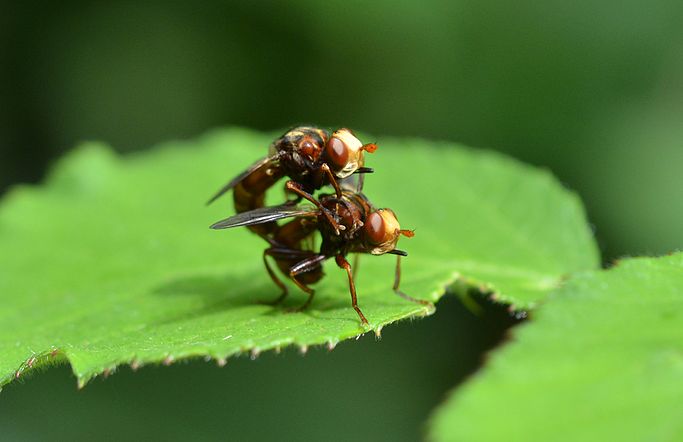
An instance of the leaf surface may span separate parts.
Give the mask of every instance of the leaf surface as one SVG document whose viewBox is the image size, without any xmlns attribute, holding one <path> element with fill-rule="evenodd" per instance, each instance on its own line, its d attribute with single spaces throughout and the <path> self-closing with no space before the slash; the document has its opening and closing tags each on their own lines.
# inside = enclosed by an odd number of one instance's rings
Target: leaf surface
<svg viewBox="0 0 683 442">
<path fill-rule="evenodd" d="M 203 203 L 223 184 L 264 154 L 274 136 L 236 129 L 217 131 L 192 141 L 169 143 L 146 152 L 119 157 L 105 146 L 91 143 L 81 146 L 61 161 L 43 186 L 14 188 L 0 204 L 0 386 L 40 365 L 67 358 L 81 383 L 126 363 L 134 365 L 202 356 L 222 360 L 237 353 L 257 353 L 290 345 L 334 344 L 364 332 L 352 307 L 344 272 L 327 262 L 327 277 L 317 285 L 316 298 L 310 310 L 292 315 L 256 301 L 274 299 L 280 294 L 264 270 L 261 256 L 266 243 L 245 229 L 213 231 L 208 226 L 233 213 L 230 196 L 207 208 Z M 400 246 L 411 254 L 404 260 L 402 289 L 411 295 L 436 301 L 458 277 L 520 308 L 530 308 L 570 272 L 598 266 L 598 254 L 578 199 L 560 186 L 550 175 L 494 153 L 421 140 L 379 139 L 380 149 L 366 161 L 377 172 L 367 177 L 365 192 L 377 206 L 394 208 L 404 228 L 416 228 L 416 238 L 402 240 Z M 362 256 L 358 282 L 359 302 L 373 329 L 403 318 L 429 313 L 425 307 L 402 300 L 392 293 L 394 257 Z M 299 305 L 306 298 L 292 286 L 289 306 Z M 269 201 L 274 204 L 283 201 L 282 186 L 278 185 Z"/>
<path fill-rule="evenodd" d="M 512 440 L 538 441 L 637 440 L 681 440 L 683 436 L 683 260 L 682 253 L 663 258 L 642 258 L 625 260 L 610 271 L 587 272 L 575 278 L 548 298 L 547 302 L 534 312 L 531 321 L 513 331 L 510 343 L 495 352 L 487 366 L 453 394 L 434 416 L 431 428 L 432 439 L 440 441 L 463 440 L 471 441 Z"/>
</svg>

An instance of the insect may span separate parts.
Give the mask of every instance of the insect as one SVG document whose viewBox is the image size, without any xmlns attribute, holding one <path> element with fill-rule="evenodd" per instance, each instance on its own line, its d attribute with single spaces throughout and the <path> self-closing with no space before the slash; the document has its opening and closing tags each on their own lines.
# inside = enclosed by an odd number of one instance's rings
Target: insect
<svg viewBox="0 0 683 442">
<path fill-rule="evenodd" d="M 400 258 L 408 253 L 395 248 L 400 236 L 413 237 L 414 231 L 401 229 L 395 214 L 391 209 L 376 209 L 365 196 L 356 190 L 344 189 L 340 198 L 335 194 L 321 196 L 319 202 L 322 209 L 302 206 L 285 205 L 261 208 L 241 213 L 213 224 L 211 229 L 223 229 L 241 226 L 252 226 L 292 217 L 296 218 L 273 231 L 273 235 L 269 237 L 270 247 L 264 251 L 263 259 L 270 277 L 283 292 L 275 302 L 281 302 L 288 294 L 287 288 L 268 265 L 267 256 L 273 257 L 281 272 L 291 279 L 299 288 L 308 294 L 308 298 L 298 310 L 305 309 L 312 301 L 315 291 L 309 285 L 319 281 L 323 277 L 322 263 L 333 256 L 337 265 L 346 271 L 353 307 L 364 326 L 369 323 L 358 305 L 355 284 L 351 266 L 345 257 L 350 253 L 365 253 L 379 255 L 387 253 L 397 255 L 395 278 L 393 289 L 396 294 L 407 300 L 425 305 L 432 305 L 429 301 L 414 298 L 400 291 Z M 300 248 L 301 241 L 316 230 L 321 232 L 322 242 L 319 252 Z M 334 227 L 324 214 L 325 210 L 332 214 L 343 228 L 341 234 L 337 235 Z"/>
<path fill-rule="evenodd" d="M 285 189 L 297 196 L 297 202 L 303 198 L 317 206 L 337 234 L 343 227 L 338 224 L 332 214 L 325 210 L 311 193 L 329 183 L 334 189 L 338 198 L 343 194 L 338 181 L 355 173 L 371 173 L 372 169 L 364 167 L 364 152 L 374 152 L 377 147 L 374 143 L 364 144 L 348 129 L 338 129 L 330 135 L 328 131 L 314 127 L 301 126 L 291 129 L 271 144 L 268 156 L 259 160 L 220 189 L 206 204 L 210 204 L 224 194 L 232 189 L 235 209 L 239 213 L 263 207 L 266 191 L 284 176 L 291 178 L 286 182 Z M 273 221 L 249 226 L 250 230 L 264 237 L 275 232 L 278 228 Z"/>
</svg>

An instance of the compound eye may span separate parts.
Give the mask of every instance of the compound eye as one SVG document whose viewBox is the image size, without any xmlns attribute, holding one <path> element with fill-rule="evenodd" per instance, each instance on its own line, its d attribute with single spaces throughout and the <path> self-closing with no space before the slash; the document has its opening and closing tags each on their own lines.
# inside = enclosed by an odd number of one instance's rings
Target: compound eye
<svg viewBox="0 0 683 442">
<path fill-rule="evenodd" d="M 332 136 L 328 142 L 326 148 L 326 152 L 330 162 L 334 169 L 339 170 L 344 169 L 348 162 L 349 158 L 349 149 L 347 145 L 340 139 L 334 136 Z"/>
<path fill-rule="evenodd" d="M 382 216 L 377 212 L 373 212 L 367 217 L 366 222 L 364 227 L 366 235 L 370 243 L 375 245 L 380 244 L 384 242 L 386 233 L 384 220 Z"/>
</svg>

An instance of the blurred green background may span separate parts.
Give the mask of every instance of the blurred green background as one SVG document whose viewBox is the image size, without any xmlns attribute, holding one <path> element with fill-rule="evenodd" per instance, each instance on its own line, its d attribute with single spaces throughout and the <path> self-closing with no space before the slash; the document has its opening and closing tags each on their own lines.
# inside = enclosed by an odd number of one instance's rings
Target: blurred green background
<svg viewBox="0 0 683 442">
<path fill-rule="evenodd" d="M 147 148 L 168 139 L 193 137 L 216 126 L 237 125 L 270 131 L 305 122 L 334 128 L 341 125 L 372 134 L 446 139 L 499 150 L 536 165 L 551 169 L 567 187 L 580 192 L 607 262 L 624 255 L 665 253 L 683 246 L 683 3 L 677 0 L 641 1 L 495 1 L 307 1 L 283 2 L 62 2 L 58 3 L 5 2 L 0 5 L 0 193 L 16 182 L 39 182 L 51 162 L 82 139 L 101 139 L 123 152 Z M 330 354 L 320 351 L 302 358 L 293 353 L 235 362 L 220 370 L 201 362 L 120 374 L 78 392 L 65 367 L 6 388 L 0 396 L 0 434 L 12 438 L 70 437 L 83 440 L 97 436 L 122 437 L 265 439 L 278 437 L 347 439 L 388 438 L 415 440 L 430 409 L 440 401 L 446 390 L 472 371 L 513 320 L 491 305 L 475 316 L 452 298 L 429 320 L 391 327 L 381 342 L 346 343 Z"/>
</svg>

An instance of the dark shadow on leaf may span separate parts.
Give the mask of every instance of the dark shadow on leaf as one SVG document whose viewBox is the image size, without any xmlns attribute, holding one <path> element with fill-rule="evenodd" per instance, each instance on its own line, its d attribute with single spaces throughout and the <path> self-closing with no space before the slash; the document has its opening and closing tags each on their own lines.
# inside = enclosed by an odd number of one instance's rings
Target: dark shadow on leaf
<svg viewBox="0 0 683 442">
<path fill-rule="evenodd" d="M 306 301 L 307 295 L 295 287 L 289 286 L 289 295 L 281 304 L 272 305 L 268 302 L 277 299 L 280 293 L 278 288 L 266 277 L 224 275 L 196 275 L 182 277 L 159 286 L 153 289 L 152 293 L 159 296 L 172 297 L 192 297 L 200 300 L 202 306 L 193 312 L 189 312 L 157 322 L 157 324 L 167 324 L 217 314 L 243 306 L 263 306 L 262 310 L 253 314 L 260 316 L 273 316 L 289 314 L 302 314 L 314 317 L 323 312 L 353 310 L 349 293 L 345 291 L 341 291 L 332 296 L 328 293 L 322 296 L 318 294 L 309 308 L 301 312 L 295 312 L 287 311 L 299 307 Z M 393 305 L 392 299 L 395 295 L 389 291 L 387 295 L 386 308 Z M 362 297 L 359 301 L 362 309 L 363 303 Z"/>
<path fill-rule="evenodd" d="M 152 292 L 155 294 L 169 296 L 195 296 L 207 300 L 214 300 L 218 298 L 229 298 L 241 305 L 243 300 L 247 300 L 247 296 L 260 286 L 265 286 L 265 281 L 260 281 L 253 277 L 242 277 L 214 275 L 198 275 L 182 277 L 166 283 L 155 288 Z"/>
<path fill-rule="evenodd" d="M 231 275 L 197 275 L 179 278 L 154 288 L 151 292 L 155 295 L 169 297 L 193 297 L 201 301 L 202 307 L 193 312 L 189 312 L 175 318 L 169 318 L 159 322 L 163 324 L 177 322 L 199 317 L 212 315 L 243 306 L 254 305 L 259 305 L 260 297 L 267 299 L 277 297 L 277 288 L 270 286 L 268 278 L 256 278 L 250 275 L 238 277 Z M 268 310 L 259 314 L 269 314 Z"/>
</svg>

